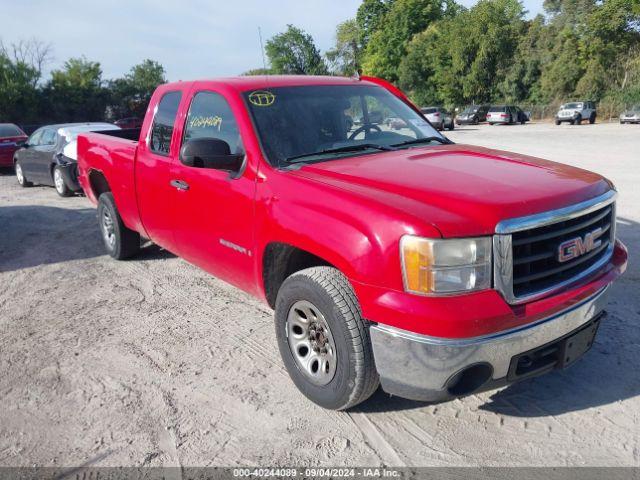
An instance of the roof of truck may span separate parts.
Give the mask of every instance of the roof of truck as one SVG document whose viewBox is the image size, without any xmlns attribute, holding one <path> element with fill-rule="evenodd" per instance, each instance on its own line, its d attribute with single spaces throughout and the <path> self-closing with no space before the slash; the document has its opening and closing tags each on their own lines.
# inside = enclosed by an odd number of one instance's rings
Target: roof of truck
<svg viewBox="0 0 640 480">
<path fill-rule="evenodd" d="M 362 83 L 374 84 L 365 80 L 359 80 L 353 77 L 319 76 L 295 75 L 256 75 L 254 76 L 244 76 L 204 79 L 188 82 L 175 82 L 164 85 L 167 87 L 181 85 L 185 83 L 213 83 L 229 85 L 241 91 L 268 88 L 292 86 L 335 85 L 342 85 Z"/>
</svg>

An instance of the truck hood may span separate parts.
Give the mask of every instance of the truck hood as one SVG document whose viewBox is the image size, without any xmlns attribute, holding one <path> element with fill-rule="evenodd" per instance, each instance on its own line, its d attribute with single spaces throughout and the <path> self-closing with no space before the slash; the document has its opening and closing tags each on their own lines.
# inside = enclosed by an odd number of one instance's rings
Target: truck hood
<svg viewBox="0 0 640 480">
<path fill-rule="evenodd" d="M 570 166 L 523 155 L 468 145 L 442 145 L 407 149 L 339 159 L 307 165 L 292 173 L 351 192 L 382 209 L 392 209 L 403 214 L 406 218 L 435 226 L 443 236 L 472 236 L 494 233 L 496 224 L 500 221 L 555 209 L 583 201 L 605 193 L 613 186 L 600 175 Z M 407 225 L 408 229 L 415 228 L 417 224 Z"/>
</svg>

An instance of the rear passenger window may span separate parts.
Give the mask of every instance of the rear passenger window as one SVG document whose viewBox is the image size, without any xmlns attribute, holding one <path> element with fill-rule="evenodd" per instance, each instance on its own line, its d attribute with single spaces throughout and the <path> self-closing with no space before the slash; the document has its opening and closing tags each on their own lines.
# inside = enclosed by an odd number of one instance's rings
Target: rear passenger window
<svg viewBox="0 0 640 480">
<path fill-rule="evenodd" d="M 158 105 L 151 130 L 150 143 L 150 150 L 155 153 L 162 155 L 168 155 L 170 150 L 170 146 L 175 120 L 180 102 L 182 93 L 178 91 L 166 93 L 161 99 Z"/>
<path fill-rule="evenodd" d="M 185 126 L 184 133 L 183 144 L 190 140 L 198 138 L 213 138 L 224 140 L 229 145 L 231 154 L 242 153 L 242 148 L 238 125 L 229 105 L 223 96 L 213 92 L 198 92 L 193 98 L 190 107 Z"/>
</svg>

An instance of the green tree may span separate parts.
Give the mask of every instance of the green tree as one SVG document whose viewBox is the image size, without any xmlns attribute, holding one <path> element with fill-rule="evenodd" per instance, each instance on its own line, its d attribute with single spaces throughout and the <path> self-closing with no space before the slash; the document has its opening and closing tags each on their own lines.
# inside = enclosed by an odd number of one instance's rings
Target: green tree
<svg viewBox="0 0 640 480">
<path fill-rule="evenodd" d="M 444 102 L 450 105 L 469 102 L 491 102 L 498 94 L 498 84 L 505 76 L 512 63 L 519 37 L 524 29 L 522 4 L 517 0 L 480 0 L 474 7 L 434 23 L 422 34 L 413 39 L 402 59 L 399 71 L 402 86 L 421 98 Z"/>
<path fill-rule="evenodd" d="M 151 59 L 147 59 L 139 64 L 132 67 L 129 72 L 122 78 L 114 80 L 108 83 L 111 98 L 110 101 L 109 116 L 113 120 L 124 117 L 131 116 L 143 117 L 149 102 L 154 91 L 159 85 L 167 82 L 164 67 L 159 63 Z"/>
<path fill-rule="evenodd" d="M 311 36 L 302 30 L 292 25 L 288 25 L 286 31 L 276 35 L 266 42 L 265 48 L 273 73 L 280 74 L 321 75 L 326 75 L 328 71 L 326 64 L 323 59 Z"/>
<path fill-rule="evenodd" d="M 52 77 L 43 90 L 46 100 L 49 120 L 62 122 L 87 121 L 98 121 L 104 119 L 105 111 L 108 101 L 108 91 L 103 87 L 102 76 L 102 71 L 99 63 L 83 58 L 72 58 L 65 62 L 63 68 L 52 72 Z"/>
<path fill-rule="evenodd" d="M 448 0 L 396 0 L 385 15 L 381 27 L 374 31 L 367 45 L 363 61 L 363 68 L 366 73 L 382 77 L 390 81 L 397 81 L 399 77 L 398 69 L 401 61 L 405 55 L 408 44 L 414 35 L 423 31 L 432 23 L 440 19 L 448 12 L 452 12 L 453 2 Z"/>
<path fill-rule="evenodd" d="M 363 0 L 357 11 L 355 20 L 360 34 L 360 42 L 361 48 L 365 48 L 368 43 L 373 32 L 379 29 L 385 16 L 393 4 L 395 0 Z"/>
<path fill-rule="evenodd" d="M 336 31 L 336 42 L 335 47 L 327 52 L 326 56 L 329 62 L 331 71 L 336 74 L 349 76 L 355 74 L 359 66 L 360 58 L 360 30 L 355 20 L 348 20 L 338 24 Z"/>
<path fill-rule="evenodd" d="M 41 81 L 43 68 L 50 61 L 52 49 L 50 45 L 36 39 L 29 39 L 10 44 L 5 44 L 0 41 L 0 120 L 18 123 L 38 123 L 40 114 L 42 97 L 39 85 Z"/>
</svg>

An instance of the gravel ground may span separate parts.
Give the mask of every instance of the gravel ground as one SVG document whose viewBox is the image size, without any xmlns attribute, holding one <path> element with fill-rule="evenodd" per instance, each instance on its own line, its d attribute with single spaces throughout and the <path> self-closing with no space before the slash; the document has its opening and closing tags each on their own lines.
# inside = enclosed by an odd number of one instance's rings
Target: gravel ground
<svg viewBox="0 0 640 480">
<path fill-rule="evenodd" d="M 455 141 L 517 151 L 596 170 L 614 181 L 620 190 L 618 233 L 633 255 L 626 275 L 612 287 L 609 319 L 602 325 L 595 348 L 572 368 L 503 389 L 434 406 L 389 397 L 379 390 L 367 404 L 345 414 L 322 410 L 303 398 L 290 382 L 278 356 L 270 309 L 261 303 L 166 252 L 149 245 L 138 259 L 117 263 L 104 255 L 92 205 L 83 197 L 60 199 L 50 187 L 20 188 L 9 172 L 0 178 L 0 466 L 118 466 L 122 465 L 211 466 L 286 464 L 335 466 L 560 465 L 640 466 L 640 378 L 639 372 L 640 326 L 639 266 L 634 257 L 640 244 L 640 127 L 609 124 L 575 126 L 532 125 L 465 127 L 448 134 Z"/>
</svg>

